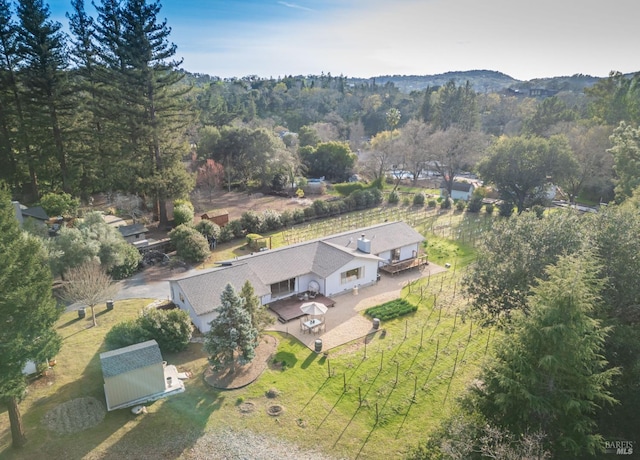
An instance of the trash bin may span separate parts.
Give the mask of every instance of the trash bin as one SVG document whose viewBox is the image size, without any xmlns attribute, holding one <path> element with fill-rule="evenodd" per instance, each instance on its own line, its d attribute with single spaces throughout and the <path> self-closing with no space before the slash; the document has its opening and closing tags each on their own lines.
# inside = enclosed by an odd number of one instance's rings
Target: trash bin
<svg viewBox="0 0 640 460">
<path fill-rule="evenodd" d="M 82 307 L 77 310 L 78 314 L 78 318 L 83 319 L 81 318 L 85 318 L 86 314 L 86 311 L 84 307 Z"/>
<path fill-rule="evenodd" d="M 354 286 L 352 292 L 353 290 L 353 295 L 358 295 L 358 286 L 356 286 L 358 285 Z"/>
<path fill-rule="evenodd" d="M 316 339 L 315 342 L 315 352 L 318 353 L 322 351 L 322 339 Z"/>
<path fill-rule="evenodd" d="M 113 300 L 110 300 L 106 301 L 106 306 L 107 310 L 113 310 L 114 306 L 114 302 Z"/>
<path fill-rule="evenodd" d="M 378 330 L 380 326 L 380 320 L 378 318 L 374 318 L 373 321 L 373 328 L 374 330 Z"/>
</svg>

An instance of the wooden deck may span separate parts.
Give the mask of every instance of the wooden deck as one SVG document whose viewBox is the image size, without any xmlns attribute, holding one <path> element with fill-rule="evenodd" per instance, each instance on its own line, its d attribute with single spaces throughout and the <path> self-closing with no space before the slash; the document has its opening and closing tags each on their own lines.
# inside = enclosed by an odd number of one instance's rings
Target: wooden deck
<svg viewBox="0 0 640 460">
<path fill-rule="evenodd" d="M 303 303 L 314 302 L 324 305 L 328 307 L 332 307 L 336 304 L 334 300 L 318 293 L 315 297 L 304 300 L 299 300 L 297 295 L 275 301 L 268 304 L 270 310 L 272 310 L 278 317 L 278 319 L 282 324 L 287 322 L 306 315 L 300 309 L 300 307 Z"/>
<path fill-rule="evenodd" d="M 400 262 L 385 265 L 380 267 L 380 271 L 381 270 L 392 275 L 401 272 L 415 268 L 422 270 L 425 266 L 429 264 L 427 259 L 427 255 L 423 255 L 418 257 L 407 260 Z"/>
</svg>

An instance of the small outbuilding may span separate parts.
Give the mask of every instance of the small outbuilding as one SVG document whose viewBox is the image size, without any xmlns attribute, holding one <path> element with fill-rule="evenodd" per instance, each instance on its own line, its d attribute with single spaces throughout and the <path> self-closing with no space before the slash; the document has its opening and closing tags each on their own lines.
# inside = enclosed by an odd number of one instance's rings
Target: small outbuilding
<svg viewBox="0 0 640 460">
<path fill-rule="evenodd" d="M 452 185 L 451 197 L 450 198 L 454 200 L 458 200 L 469 201 L 473 193 L 477 187 L 476 183 L 471 182 L 461 181 L 454 181 Z M 448 194 L 447 189 L 447 184 L 443 181 L 440 186 L 440 193 L 443 197 Z"/>
<path fill-rule="evenodd" d="M 148 230 L 143 224 L 137 223 L 135 224 L 119 226 L 118 229 L 126 241 L 133 244 L 139 241 L 145 240 Z"/>
<path fill-rule="evenodd" d="M 208 220 L 216 224 L 221 227 L 223 227 L 228 224 L 229 220 L 229 212 L 225 209 L 215 209 L 206 212 L 199 217 L 204 220 Z"/>
<path fill-rule="evenodd" d="M 106 352 L 100 354 L 100 358 L 104 381 L 104 388 L 107 408 L 109 411 L 146 403 L 177 393 L 184 392 L 184 383 L 180 380 L 175 366 L 167 366 L 163 360 L 158 344 L 154 339 L 145 342 Z"/>
</svg>

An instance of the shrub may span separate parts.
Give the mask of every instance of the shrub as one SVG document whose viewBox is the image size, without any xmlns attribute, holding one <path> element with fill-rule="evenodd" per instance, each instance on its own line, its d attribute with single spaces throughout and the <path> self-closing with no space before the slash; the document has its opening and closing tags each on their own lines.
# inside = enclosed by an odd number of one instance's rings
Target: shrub
<svg viewBox="0 0 640 460">
<path fill-rule="evenodd" d="M 218 239 L 220 235 L 221 229 L 218 225 L 213 222 L 209 221 L 210 220 L 203 219 L 196 224 L 194 228 L 206 238 L 214 238 Z"/>
<path fill-rule="evenodd" d="M 174 207 L 173 216 L 174 214 L 174 224 L 176 227 L 185 224 L 192 224 L 194 217 L 194 212 L 192 207 L 190 207 L 185 204 L 181 204 Z"/>
<path fill-rule="evenodd" d="M 305 220 L 310 220 L 314 218 L 315 216 L 315 209 L 311 206 L 312 207 L 308 207 L 304 208 L 303 212 Z"/>
<path fill-rule="evenodd" d="M 240 224 L 243 230 L 247 233 L 256 233 L 260 231 L 261 227 L 261 220 L 260 215 L 253 211 L 245 211 L 241 216 L 240 220 Z M 236 235 L 237 237 L 242 235 Z"/>
<path fill-rule="evenodd" d="M 233 236 L 233 238 L 240 238 L 244 236 L 246 232 L 245 231 L 240 220 L 236 219 L 231 221 L 225 226 L 225 228 L 229 228 Z"/>
<path fill-rule="evenodd" d="M 70 194 L 62 192 L 63 193 L 50 193 L 46 194 L 41 198 L 40 203 L 42 207 L 50 217 L 57 216 L 68 215 L 75 216 L 76 213 L 79 206 L 79 201 L 77 198 L 73 198 Z"/>
<path fill-rule="evenodd" d="M 535 213 L 537 218 L 540 219 L 543 217 L 545 209 L 545 207 L 541 205 L 534 205 L 532 208 L 532 209 Z"/>
<path fill-rule="evenodd" d="M 452 201 L 447 197 L 448 198 L 443 199 L 440 204 L 441 209 L 450 209 L 452 204 Z"/>
<path fill-rule="evenodd" d="M 435 208 L 437 204 L 436 200 L 432 200 L 434 199 L 428 201 L 427 206 L 430 208 Z"/>
<path fill-rule="evenodd" d="M 387 200 L 389 204 L 398 204 L 399 202 L 399 196 L 396 191 L 392 191 L 389 195 Z"/>
<path fill-rule="evenodd" d="M 483 197 L 479 194 L 475 192 L 474 192 L 468 203 L 467 208 L 467 212 L 477 213 L 481 210 Z"/>
<path fill-rule="evenodd" d="M 365 187 L 363 183 L 359 182 L 350 182 L 348 183 L 344 183 L 334 184 L 333 187 L 341 196 L 348 196 L 357 190 L 363 190 Z"/>
<path fill-rule="evenodd" d="M 329 207 L 327 203 L 323 200 L 314 200 L 312 207 L 313 206 L 315 213 L 316 216 L 321 217 L 327 216 L 329 213 Z"/>
<path fill-rule="evenodd" d="M 458 200 L 455 204 L 456 210 L 459 211 L 464 211 L 466 204 L 463 200 Z"/>
<path fill-rule="evenodd" d="M 490 215 L 493 213 L 494 209 L 494 205 L 491 203 L 487 203 L 485 206 L 485 212 Z"/>
<path fill-rule="evenodd" d="M 372 187 L 367 190 L 370 195 L 371 195 L 372 199 L 372 207 L 380 205 L 383 201 L 383 195 L 381 189 L 382 188 Z"/>
<path fill-rule="evenodd" d="M 305 218 L 305 214 L 303 210 L 301 209 L 297 209 L 293 211 L 293 219 L 294 223 L 299 224 L 304 222 Z"/>
<path fill-rule="evenodd" d="M 137 320 L 131 320 L 119 323 L 112 327 L 105 336 L 105 342 L 108 349 L 112 350 L 140 343 L 151 339 L 151 337 L 147 335 L 147 331 L 143 328 Z"/>
<path fill-rule="evenodd" d="M 192 227 L 182 224 L 171 231 L 169 234 L 172 243 L 176 249 L 177 255 L 188 262 L 197 263 L 202 262 L 208 257 L 210 253 L 208 241 L 205 237 Z"/>
<path fill-rule="evenodd" d="M 227 225 L 227 226 L 221 228 L 219 237 L 219 241 L 223 243 L 226 242 L 233 240 L 235 237 L 232 230 L 231 226 Z"/>
<path fill-rule="evenodd" d="M 352 193 L 349 196 L 353 201 L 356 210 L 357 209 L 363 209 L 367 207 L 367 198 L 364 190 L 357 190 Z"/>
<path fill-rule="evenodd" d="M 403 196 L 402 202 L 404 206 L 409 206 L 411 203 L 410 197 L 406 196 L 404 198 Z"/>
<path fill-rule="evenodd" d="M 273 231 L 282 228 L 281 214 L 275 210 L 268 209 L 263 211 L 261 219 L 260 231 L 265 232 Z"/>
<path fill-rule="evenodd" d="M 288 210 L 284 210 L 280 215 L 281 224 L 283 227 L 287 227 L 293 224 L 293 213 Z"/>
<path fill-rule="evenodd" d="M 108 272 L 113 279 L 120 280 L 130 277 L 138 270 L 142 257 L 141 253 L 132 245 L 128 243 L 122 245 L 119 250 L 119 254 L 122 259 L 121 263 L 110 268 Z"/>
<path fill-rule="evenodd" d="M 195 210 L 193 205 L 190 200 L 184 199 L 177 199 L 173 201 L 174 208 L 180 206 L 187 206 L 194 214 Z"/>
<path fill-rule="evenodd" d="M 186 349 L 192 336 L 193 329 L 189 315 L 185 312 L 176 308 L 169 310 L 149 309 L 144 311 L 143 315 L 137 319 L 141 329 L 144 330 L 147 336 L 156 340 L 162 352 L 167 353 L 179 352 Z"/>
<path fill-rule="evenodd" d="M 163 353 L 185 351 L 192 336 L 193 329 L 189 315 L 184 311 L 177 309 L 167 310 L 149 309 L 144 312 L 142 316 L 134 320 L 127 321 L 116 324 L 105 336 L 106 345 L 111 350 L 120 348 L 155 339 Z"/>
<path fill-rule="evenodd" d="M 413 200 L 413 205 L 417 207 L 421 207 L 424 206 L 425 202 L 425 195 L 422 193 L 418 193 L 414 195 Z"/>
<path fill-rule="evenodd" d="M 365 315 L 373 318 L 377 318 L 382 321 L 386 321 L 400 317 L 413 312 L 417 311 L 418 307 L 403 299 L 396 299 L 377 306 L 369 308 L 365 310 Z"/>
<path fill-rule="evenodd" d="M 369 186 L 369 189 L 375 189 L 380 191 L 381 190 L 384 188 L 384 182 L 382 177 L 378 177 L 378 178 L 372 181 Z"/>
<path fill-rule="evenodd" d="M 513 204 L 507 201 L 503 201 L 499 206 L 499 215 L 503 217 L 510 217 L 513 213 Z"/>
</svg>

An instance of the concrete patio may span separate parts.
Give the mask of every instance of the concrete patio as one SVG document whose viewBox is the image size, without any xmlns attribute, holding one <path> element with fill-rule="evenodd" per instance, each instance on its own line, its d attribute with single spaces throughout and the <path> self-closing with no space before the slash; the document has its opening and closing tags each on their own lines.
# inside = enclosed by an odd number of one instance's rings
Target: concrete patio
<svg viewBox="0 0 640 460">
<path fill-rule="evenodd" d="M 322 332 L 315 334 L 301 330 L 300 319 L 295 319 L 283 324 L 278 321 L 267 330 L 284 332 L 295 337 L 308 347 L 313 350 L 317 338 L 323 339 L 323 352 L 365 336 L 372 331 L 372 320 L 364 316 L 364 309 L 398 298 L 403 287 L 414 280 L 444 271 L 447 269 L 430 263 L 421 270 L 415 269 L 392 275 L 381 273 L 380 281 L 373 285 L 359 288 L 357 296 L 351 293 L 332 297 L 336 304 L 324 314 L 325 327 Z"/>
</svg>

